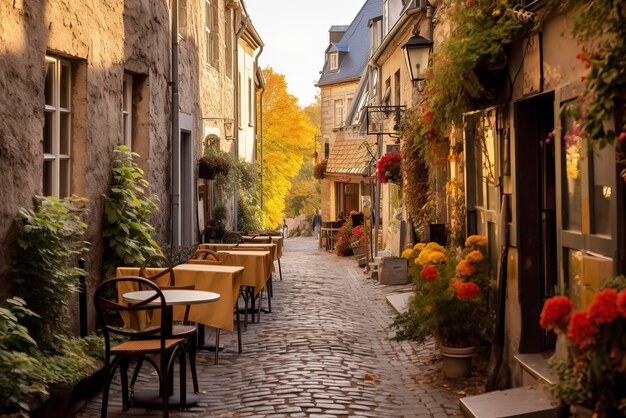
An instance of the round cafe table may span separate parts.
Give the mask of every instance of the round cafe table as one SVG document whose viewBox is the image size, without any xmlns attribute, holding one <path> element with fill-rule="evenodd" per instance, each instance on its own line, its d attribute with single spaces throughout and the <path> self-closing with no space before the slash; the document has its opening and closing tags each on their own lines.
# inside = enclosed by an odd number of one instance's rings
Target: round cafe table
<svg viewBox="0 0 626 418">
<path fill-rule="evenodd" d="M 215 302 L 220 299 L 220 294 L 207 291 L 183 289 L 163 289 L 162 293 L 169 311 L 167 316 L 172 319 L 172 307 L 175 306 L 201 304 Z M 158 389 L 155 391 L 136 391 L 134 397 L 134 402 L 150 407 L 162 408 L 162 400 Z M 122 296 L 125 301 L 130 302 L 141 302 L 155 295 L 155 290 L 143 290 L 139 291 L 124 292 Z M 186 393 L 186 405 L 189 406 L 196 404 L 199 399 L 195 394 Z M 169 405 L 175 407 L 180 406 L 180 397 L 173 393 L 169 400 Z M 171 335 L 172 325 L 171 320 L 163 330 L 167 337 Z M 150 305 L 157 305 L 161 302 L 156 298 Z M 173 390 L 173 379 L 169 386 Z"/>
</svg>

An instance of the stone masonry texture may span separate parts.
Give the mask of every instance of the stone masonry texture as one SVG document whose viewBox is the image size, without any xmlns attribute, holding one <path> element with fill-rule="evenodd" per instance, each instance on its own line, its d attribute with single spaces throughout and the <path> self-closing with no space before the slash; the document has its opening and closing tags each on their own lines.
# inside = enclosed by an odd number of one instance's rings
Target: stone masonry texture
<svg viewBox="0 0 626 418">
<path fill-rule="evenodd" d="M 440 365 L 433 342 L 420 345 L 410 342 L 396 342 L 388 340 L 393 334 L 388 327 L 394 316 L 393 310 L 386 304 L 385 295 L 397 291 L 397 287 L 382 286 L 363 275 L 352 258 L 339 258 L 333 254 L 317 251 L 315 238 L 293 238 L 287 240 L 282 264 L 284 280 L 280 282 L 275 272 L 272 313 L 262 314 L 261 323 L 249 324 L 243 334 L 243 354 L 236 351 L 236 334 L 223 333 L 222 339 L 225 349 L 220 355 L 219 364 L 215 366 L 213 353 L 198 352 L 198 369 L 201 393 L 199 403 L 185 412 L 171 411 L 171 417 L 311 417 L 353 416 L 372 417 L 435 417 L 460 416 L 458 399 L 477 388 L 476 378 L 449 382 L 440 377 Z M 110 417 L 123 417 L 118 383 L 112 386 L 109 413 Z M 100 416 L 101 395 L 89 401 L 79 414 L 81 418 Z M 156 387 L 156 378 L 145 366 L 136 388 Z M 124 415 L 155 417 L 161 416 L 161 411 L 134 406 Z"/>
</svg>

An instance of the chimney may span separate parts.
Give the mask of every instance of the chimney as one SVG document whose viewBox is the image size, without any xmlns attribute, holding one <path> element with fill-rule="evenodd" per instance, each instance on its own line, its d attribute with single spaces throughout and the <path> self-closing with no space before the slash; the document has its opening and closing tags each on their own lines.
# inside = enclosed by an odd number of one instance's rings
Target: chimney
<svg viewBox="0 0 626 418">
<path fill-rule="evenodd" d="M 347 25 L 333 25 L 329 30 L 329 42 L 331 43 L 335 43 L 340 41 L 345 33 L 347 31 L 348 27 Z"/>
</svg>

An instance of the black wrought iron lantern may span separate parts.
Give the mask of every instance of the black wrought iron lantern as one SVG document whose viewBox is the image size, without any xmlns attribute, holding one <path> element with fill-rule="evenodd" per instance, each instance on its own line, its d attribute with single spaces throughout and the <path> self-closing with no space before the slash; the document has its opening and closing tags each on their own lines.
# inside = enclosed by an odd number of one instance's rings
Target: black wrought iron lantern
<svg viewBox="0 0 626 418">
<path fill-rule="evenodd" d="M 430 54 L 433 43 L 432 41 L 419 35 L 414 35 L 402 46 L 409 73 L 409 75 L 415 86 L 419 82 L 424 81 L 429 63 Z"/>
</svg>

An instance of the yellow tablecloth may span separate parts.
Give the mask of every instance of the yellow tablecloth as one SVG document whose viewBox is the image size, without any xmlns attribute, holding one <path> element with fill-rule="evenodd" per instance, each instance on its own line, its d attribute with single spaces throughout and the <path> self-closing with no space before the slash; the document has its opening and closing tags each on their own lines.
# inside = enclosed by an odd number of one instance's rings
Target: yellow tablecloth
<svg viewBox="0 0 626 418">
<path fill-rule="evenodd" d="M 202 290 L 214 292 L 220 294 L 220 300 L 212 303 L 195 305 L 190 306 L 189 320 L 201 324 L 230 331 L 234 331 L 234 324 L 233 307 L 237 300 L 242 280 L 244 269 L 240 267 L 224 265 L 207 265 L 184 264 L 174 267 L 176 286 L 194 285 L 196 290 Z M 117 271 L 117 276 L 137 276 L 140 268 L 119 267 Z M 180 320 L 184 317 L 185 307 L 175 307 L 174 312 L 174 320 Z M 130 283 L 127 288 L 117 288 L 120 298 L 123 293 L 135 290 Z M 158 285 L 165 286 L 169 285 L 169 276 L 164 276 L 157 281 Z M 153 275 L 163 270 L 158 268 L 148 269 L 148 275 Z"/>
<path fill-rule="evenodd" d="M 268 236 L 243 236 L 245 243 L 268 243 Z M 271 236 L 272 243 L 277 244 L 277 252 L 278 258 L 282 258 L 283 240 L 283 236 Z"/>
<path fill-rule="evenodd" d="M 278 260 L 278 245 L 274 243 L 243 243 L 239 244 L 229 243 L 208 243 L 206 244 L 200 244 L 198 248 L 201 249 L 208 249 L 214 251 L 246 250 L 259 251 L 270 251 L 273 260 L 276 261 Z"/>
<path fill-rule="evenodd" d="M 223 265 L 244 267 L 244 270 L 241 284 L 254 287 L 254 292 L 255 296 L 262 290 L 273 269 L 273 262 L 270 251 L 254 251 L 235 250 L 231 251 L 217 251 Z"/>
</svg>

